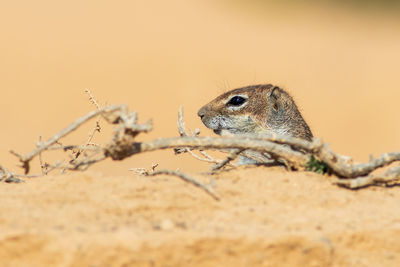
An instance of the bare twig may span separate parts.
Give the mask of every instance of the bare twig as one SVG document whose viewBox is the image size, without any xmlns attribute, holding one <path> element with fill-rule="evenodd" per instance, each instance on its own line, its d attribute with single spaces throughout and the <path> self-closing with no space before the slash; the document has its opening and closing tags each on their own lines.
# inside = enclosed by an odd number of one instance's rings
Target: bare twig
<svg viewBox="0 0 400 267">
<path fill-rule="evenodd" d="M 88 147 L 94 136 L 96 132 L 98 132 L 100 133 L 101 128 L 99 122 L 100 116 L 98 116 L 95 127 L 94 127 L 89 135 L 89 136 L 85 144 L 79 148 L 78 152 L 76 153 L 75 158 L 78 158 Z"/>
<path fill-rule="evenodd" d="M 16 174 L 12 173 L 5 168 L 3 168 L 0 164 L 0 182 L 13 183 L 20 183 L 24 181 L 20 179 L 19 179 Z"/>
<path fill-rule="evenodd" d="M 97 163 L 106 159 L 108 157 L 103 154 L 101 154 L 101 151 L 96 152 L 91 155 L 90 157 L 86 157 L 81 160 L 73 162 L 70 163 L 72 164 L 62 167 L 69 170 L 78 170 L 82 171 L 86 170 L 93 164 Z M 100 155 L 97 157 L 93 159 L 90 159 L 93 157 L 98 154 Z"/>
<path fill-rule="evenodd" d="M 89 135 L 89 136 L 86 142 L 83 146 L 83 147 L 79 149 L 79 150 L 76 154 L 76 158 L 78 158 L 80 154 L 84 152 L 87 148 L 91 142 L 96 132 L 99 132 L 99 134 L 101 130 L 100 123 L 100 119 L 101 115 L 99 114 L 97 117 L 95 124 L 96 124 Z M 97 109 L 98 111 L 100 108 L 100 106 L 89 89 L 85 89 L 85 91 L 89 96 L 89 100 Z"/>
<path fill-rule="evenodd" d="M 370 160 L 370 162 L 361 164 L 349 164 L 342 156 L 335 153 L 331 151 L 328 144 L 324 144 L 316 151 L 316 155 L 332 169 L 334 173 L 341 177 L 349 178 L 353 178 L 367 175 L 378 168 L 386 166 L 396 161 L 400 161 L 400 152 L 395 152 L 382 154 L 379 158 Z"/>
<path fill-rule="evenodd" d="M 190 183 L 200 188 L 216 200 L 219 201 L 220 199 L 215 193 L 212 188 L 201 183 L 196 180 L 188 175 L 181 172 L 168 170 L 159 170 L 161 171 L 156 171 L 148 175 L 150 176 L 163 175 L 170 175 L 175 176 L 181 179 L 186 182 Z"/>
<path fill-rule="evenodd" d="M 336 184 L 352 189 L 358 189 L 364 187 L 381 183 L 386 184 L 386 183 L 398 181 L 400 178 L 400 165 L 395 167 L 391 168 L 381 175 L 373 175 L 373 174 L 366 176 L 359 177 L 351 179 L 337 179 Z"/>
<path fill-rule="evenodd" d="M 224 167 L 225 166 L 229 163 L 237 158 L 243 150 L 244 149 L 234 149 L 234 151 L 230 153 L 226 159 L 214 165 L 211 170 L 212 173 L 217 171 Z"/>
<path fill-rule="evenodd" d="M 183 118 L 184 111 L 183 110 L 183 106 L 180 106 L 178 113 L 178 122 L 177 120 L 178 131 L 181 137 L 182 136 L 189 136 L 188 131 L 187 133 L 185 122 Z"/>
<path fill-rule="evenodd" d="M 217 164 L 221 162 L 221 160 L 217 160 L 212 158 L 208 155 L 208 157 L 204 156 L 206 157 L 201 157 L 196 154 L 190 149 L 186 148 L 188 153 L 193 157 L 198 160 L 203 161 L 209 163 L 215 163 Z"/>
<path fill-rule="evenodd" d="M 82 145 L 54 145 L 47 148 L 46 151 L 61 150 L 65 151 L 72 150 L 77 150 L 84 149 L 87 151 L 98 151 L 102 149 L 103 148 L 95 144 L 90 143 L 86 145 L 88 146 Z"/>
<path fill-rule="evenodd" d="M 157 168 L 159 164 L 157 163 L 154 164 L 153 163 L 150 169 L 142 168 L 133 168 L 129 169 L 129 171 L 133 171 L 134 172 L 138 175 L 143 176 L 147 176 L 153 173 L 154 173 L 155 169 Z"/>
<path fill-rule="evenodd" d="M 279 144 L 289 145 L 289 146 L 309 152 L 313 152 L 319 149 L 322 145 L 322 143 L 320 139 L 316 138 L 311 142 L 310 142 L 306 140 L 289 136 L 285 135 L 280 135 L 271 133 L 267 134 L 267 133 L 260 134 L 254 133 L 256 134 L 243 134 L 235 135 L 235 136 L 254 139 L 259 140 L 263 140 L 273 142 Z"/>
<path fill-rule="evenodd" d="M 207 159 L 211 162 L 217 162 L 220 161 L 215 159 L 203 150 L 199 150 L 200 155 L 201 154 Z"/>
<path fill-rule="evenodd" d="M 62 130 L 48 140 L 43 143 L 31 152 L 25 155 L 21 155 L 12 150 L 10 152 L 15 155 L 19 158 L 25 171 L 25 174 L 29 173 L 30 168 L 29 163 L 34 157 L 55 143 L 61 138 L 65 136 L 75 130 L 87 121 L 96 116 L 103 113 L 108 113 L 113 112 L 127 107 L 123 105 L 114 106 L 106 107 L 100 109 L 96 111 L 93 111 L 82 117 L 78 119 L 73 123 L 66 128 Z"/>
<path fill-rule="evenodd" d="M 180 137 L 189 136 L 188 131 L 187 133 L 185 122 L 183 118 L 183 106 L 180 106 L 178 111 L 178 115 L 177 126 Z M 191 154 L 195 158 L 200 160 L 200 158 L 198 158 L 196 154 L 192 153 L 190 152 L 192 152 L 189 148 L 185 147 L 177 147 L 179 148 L 174 148 L 174 150 L 175 154 L 179 154 L 187 152 Z"/>
<path fill-rule="evenodd" d="M 85 91 L 89 96 L 89 100 L 97 109 L 98 111 L 100 108 L 100 106 L 95 98 L 89 89 L 85 89 Z"/>
<path fill-rule="evenodd" d="M 39 156 L 39 160 L 42 173 L 42 175 L 47 175 L 47 165 L 44 164 L 42 158 L 42 153 L 40 152 L 38 156 Z M 37 146 L 40 146 L 41 144 L 42 137 L 40 135 L 39 138 Z"/>
<path fill-rule="evenodd" d="M 272 142 L 260 140 L 255 140 L 250 138 L 236 137 L 178 137 L 176 138 L 167 138 L 157 139 L 152 141 L 132 144 L 124 154 L 127 157 L 136 154 L 156 150 L 180 147 L 188 147 L 192 149 L 215 149 L 219 150 L 224 149 L 246 149 L 263 152 L 282 157 L 296 167 L 302 169 L 309 160 L 309 156 L 297 151 L 292 150 L 290 147 L 286 147 Z M 118 155 L 114 155 L 112 149 L 105 152 L 114 159 L 120 159 Z"/>
</svg>

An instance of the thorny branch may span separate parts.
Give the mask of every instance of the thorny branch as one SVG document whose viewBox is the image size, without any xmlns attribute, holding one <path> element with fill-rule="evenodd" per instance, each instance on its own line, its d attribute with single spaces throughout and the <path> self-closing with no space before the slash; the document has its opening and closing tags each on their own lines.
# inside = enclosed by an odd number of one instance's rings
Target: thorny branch
<svg viewBox="0 0 400 267">
<path fill-rule="evenodd" d="M 11 151 L 21 162 L 26 176 L 29 172 L 31 160 L 47 150 L 85 149 L 88 154 L 83 156 L 80 160 L 76 159 L 66 163 L 59 161 L 52 165 L 46 165 L 46 173 L 59 168 L 70 170 L 85 170 L 93 164 L 108 158 L 115 160 L 122 160 L 133 155 L 157 150 L 174 148 L 176 153 L 189 153 L 197 159 L 215 164 L 212 170 L 214 172 L 229 164 L 239 156 L 243 156 L 252 159 L 261 164 L 273 161 L 279 164 L 284 164 L 291 170 L 306 170 L 311 163 L 327 167 L 329 173 L 336 175 L 338 178 L 336 183 L 345 187 L 354 189 L 371 185 L 382 184 L 390 184 L 400 179 L 400 166 L 392 167 L 382 174 L 374 174 L 373 172 L 378 169 L 400 161 L 400 152 L 387 153 L 367 163 L 352 163 L 349 158 L 335 153 L 319 139 L 315 139 L 311 142 L 291 137 L 275 135 L 240 135 L 221 137 L 199 137 L 199 130 L 192 134 L 188 133 L 183 118 L 183 110 L 179 110 L 178 123 L 179 137 L 155 139 L 151 141 L 141 142 L 136 139 L 137 134 L 148 132 L 152 129 L 151 121 L 138 125 L 136 112 L 128 112 L 127 106 L 119 105 L 99 108 L 78 119 L 46 141 L 40 142 L 34 150 L 24 155 Z M 109 123 L 116 125 L 112 138 L 109 142 L 103 146 L 88 147 L 88 143 L 82 146 L 71 145 L 71 146 L 60 145 L 59 140 L 69 134 L 80 126 L 96 116 L 100 116 Z M 230 153 L 225 160 L 216 160 L 203 150 L 215 150 Z M 0 181 L 18 177 L 21 177 L 0 167 Z M 186 181 L 190 181 L 187 175 L 170 171 L 164 171 L 151 173 L 175 175 Z M 190 182 L 209 193 L 205 186 L 194 180 Z M 198 150 L 201 156 L 195 154 L 192 150 Z"/>
</svg>

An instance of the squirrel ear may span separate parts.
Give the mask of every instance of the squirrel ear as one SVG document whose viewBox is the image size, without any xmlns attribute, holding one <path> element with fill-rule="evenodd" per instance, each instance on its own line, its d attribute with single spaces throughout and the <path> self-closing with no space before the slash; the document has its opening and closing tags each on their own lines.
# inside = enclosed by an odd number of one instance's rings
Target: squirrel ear
<svg viewBox="0 0 400 267">
<path fill-rule="evenodd" d="M 279 111 L 279 105 L 278 100 L 280 96 L 281 93 L 280 93 L 279 89 L 280 88 L 275 86 L 270 93 L 269 96 L 273 101 L 272 100 L 273 105 L 273 109 L 276 111 Z"/>
<path fill-rule="evenodd" d="M 280 93 L 279 89 L 280 89 L 279 87 L 275 86 L 270 93 L 269 96 L 275 100 L 279 100 L 277 99 L 280 97 Z"/>
</svg>

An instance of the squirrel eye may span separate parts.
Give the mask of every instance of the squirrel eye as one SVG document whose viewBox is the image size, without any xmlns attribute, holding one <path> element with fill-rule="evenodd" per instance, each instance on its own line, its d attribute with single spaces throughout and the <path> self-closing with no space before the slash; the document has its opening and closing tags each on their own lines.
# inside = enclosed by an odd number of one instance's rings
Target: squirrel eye
<svg viewBox="0 0 400 267">
<path fill-rule="evenodd" d="M 239 106 L 246 102 L 246 99 L 240 96 L 235 96 L 231 98 L 227 104 L 230 105 L 235 106 Z"/>
</svg>

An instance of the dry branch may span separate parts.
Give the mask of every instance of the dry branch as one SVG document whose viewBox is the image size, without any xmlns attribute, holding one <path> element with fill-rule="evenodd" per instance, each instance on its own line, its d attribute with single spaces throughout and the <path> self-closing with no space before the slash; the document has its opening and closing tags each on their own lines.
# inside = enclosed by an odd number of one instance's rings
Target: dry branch
<svg viewBox="0 0 400 267">
<path fill-rule="evenodd" d="M 335 153 L 331 151 L 328 144 L 324 144 L 317 150 L 316 155 L 332 169 L 334 173 L 341 177 L 349 178 L 353 178 L 367 175 L 378 168 L 386 166 L 396 161 L 400 161 L 400 152 L 395 152 L 382 154 L 380 157 L 367 163 L 353 164 L 349 164 L 342 156 Z"/>
<path fill-rule="evenodd" d="M 305 164 L 309 161 L 309 156 L 297 151 L 292 150 L 290 147 L 286 147 L 269 141 L 254 139 L 243 137 L 177 137 L 173 138 L 162 138 L 147 142 L 137 142 L 132 144 L 128 151 L 125 151 L 125 156 L 127 157 L 135 154 L 157 150 L 180 147 L 188 147 L 192 149 L 214 149 L 218 150 L 231 149 L 236 149 L 251 150 L 269 153 L 285 159 L 290 162 L 295 166 L 303 169 Z M 112 150 L 108 150 L 107 152 L 114 160 L 114 155 Z M 121 159 L 116 154 L 115 159 Z"/>
<path fill-rule="evenodd" d="M 248 138 L 273 142 L 279 144 L 288 145 L 299 150 L 303 150 L 309 152 L 314 152 L 320 148 L 323 145 L 320 139 L 316 138 L 311 142 L 310 142 L 306 140 L 289 136 L 285 135 L 272 134 L 272 133 L 268 134 L 266 133 L 260 134 L 254 133 L 256 134 L 244 134 L 234 135 L 239 137 Z"/>
<path fill-rule="evenodd" d="M 118 110 L 126 109 L 126 106 L 122 105 L 117 105 L 119 106 L 114 106 L 106 107 L 93 111 L 82 117 L 78 119 L 67 127 L 59 132 L 48 140 L 44 142 L 39 146 L 31 152 L 25 155 L 21 155 L 12 150 L 11 153 L 17 156 L 20 160 L 25 171 L 25 174 L 29 173 L 30 168 L 29 163 L 34 157 L 54 144 L 60 139 L 65 136 L 77 129 L 80 126 L 92 118 L 100 114 L 111 113 Z"/>
<path fill-rule="evenodd" d="M 381 183 L 385 184 L 398 181 L 400 178 L 400 165 L 387 170 L 383 175 L 376 175 L 372 174 L 367 176 L 363 176 L 351 179 L 339 179 L 335 182 L 337 184 L 344 187 L 352 189 L 357 189 Z"/>
<path fill-rule="evenodd" d="M 261 163 L 277 162 L 286 165 L 289 169 L 304 170 L 309 162 L 317 158 L 317 164 L 325 164 L 331 173 L 341 178 L 337 184 L 351 188 L 357 188 L 373 184 L 384 184 L 400 179 L 400 167 L 392 168 L 383 174 L 377 175 L 371 172 L 400 160 L 400 152 L 387 153 L 367 163 L 350 163 L 347 157 L 334 153 L 327 144 L 322 143 L 319 139 L 309 142 L 305 140 L 285 136 L 273 135 L 240 135 L 221 137 L 198 137 L 198 130 L 193 134 L 188 134 L 183 117 L 183 109 L 180 110 L 178 118 L 178 128 L 180 137 L 162 138 L 145 142 L 140 142 L 135 138 L 138 134 L 152 130 L 152 121 L 138 125 L 136 112 L 128 112 L 127 106 L 121 105 L 100 108 L 78 119 L 70 125 L 43 143 L 39 142 L 38 146 L 31 152 L 25 155 L 21 155 L 13 151 L 11 152 L 18 156 L 23 165 L 25 173 L 29 173 L 29 162 L 35 157 L 47 150 L 61 149 L 65 150 L 72 149 L 83 149 L 89 153 L 79 160 L 75 158 L 67 163 L 59 162 L 52 165 L 46 165 L 46 172 L 60 168 L 68 170 L 85 170 L 92 165 L 105 159 L 122 160 L 136 154 L 158 150 L 174 148 L 177 153 L 188 152 L 197 159 L 215 163 L 214 171 L 219 169 L 236 159 L 240 154 Z M 83 146 L 65 146 L 59 144 L 59 140 L 70 133 L 89 120 L 97 116 L 102 116 L 108 123 L 116 125 L 112 138 L 105 146 L 89 147 L 89 141 Z M 225 160 L 215 160 L 203 150 L 214 150 L 231 153 Z M 178 176 L 189 181 L 186 175 L 170 171 L 162 171 L 162 173 Z M 10 176 L 17 177 L 0 168 L 1 177 Z M 198 150 L 202 156 L 195 154 L 192 150 Z"/>
<path fill-rule="evenodd" d="M 201 183 L 196 180 L 188 175 L 177 171 L 165 170 L 159 170 L 161 171 L 156 171 L 152 173 L 151 173 L 147 176 L 166 175 L 170 175 L 175 176 L 183 180 L 184 181 L 194 185 L 195 186 L 200 188 L 216 200 L 219 201 L 220 199 L 213 190 L 212 188 Z"/>
</svg>

